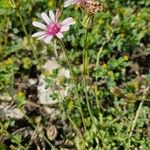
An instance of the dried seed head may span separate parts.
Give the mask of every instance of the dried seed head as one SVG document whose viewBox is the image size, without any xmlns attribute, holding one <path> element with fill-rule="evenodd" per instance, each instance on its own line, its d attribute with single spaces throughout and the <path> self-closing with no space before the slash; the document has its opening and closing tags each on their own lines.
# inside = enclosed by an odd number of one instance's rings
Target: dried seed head
<svg viewBox="0 0 150 150">
<path fill-rule="evenodd" d="M 91 1 L 90 3 L 86 3 L 85 6 L 86 10 L 89 15 L 94 15 L 98 12 L 101 12 L 103 10 L 104 6 L 103 4 L 95 1 Z"/>
<path fill-rule="evenodd" d="M 88 14 L 88 15 L 92 16 L 90 15 L 94 15 L 98 12 L 101 12 L 104 8 L 104 4 L 102 3 L 100 3 L 94 0 L 81 0 L 75 4 L 82 10 L 85 10 Z"/>
</svg>

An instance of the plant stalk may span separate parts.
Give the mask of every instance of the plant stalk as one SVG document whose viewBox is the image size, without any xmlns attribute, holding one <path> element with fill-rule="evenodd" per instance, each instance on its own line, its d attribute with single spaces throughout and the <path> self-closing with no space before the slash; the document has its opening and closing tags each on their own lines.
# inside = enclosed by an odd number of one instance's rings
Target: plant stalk
<svg viewBox="0 0 150 150">
<path fill-rule="evenodd" d="M 78 91 L 78 87 L 75 77 L 74 78 L 73 68 L 71 64 L 68 56 L 67 51 L 63 42 L 58 38 L 56 38 L 59 43 L 66 58 L 69 68 L 70 71 L 72 76 L 76 91 L 77 97 L 80 98 Z M 84 119 L 84 117 L 81 104 L 79 101 L 79 109 L 81 116 L 84 128 L 85 132 L 86 131 L 86 127 Z"/>
</svg>

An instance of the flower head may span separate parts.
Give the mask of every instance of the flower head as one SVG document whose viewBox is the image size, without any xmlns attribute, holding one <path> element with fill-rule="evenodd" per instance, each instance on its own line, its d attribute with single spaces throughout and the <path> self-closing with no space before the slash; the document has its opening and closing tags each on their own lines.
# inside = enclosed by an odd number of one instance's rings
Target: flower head
<svg viewBox="0 0 150 150">
<path fill-rule="evenodd" d="M 68 31 L 70 27 L 70 25 L 76 24 L 75 23 L 72 17 L 67 18 L 61 22 L 58 21 L 59 12 L 57 11 L 55 16 L 54 14 L 50 9 L 49 13 L 49 17 L 46 13 L 42 12 L 44 13 L 41 13 L 42 20 L 43 19 L 46 24 L 41 23 L 39 22 L 33 21 L 32 25 L 39 28 L 43 30 L 42 31 L 37 32 L 32 35 L 32 37 L 38 37 L 38 39 L 40 39 L 44 40 L 45 43 L 49 43 L 54 36 L 58 37 L 59 38 L 63 38 L 63 32 Z"/>
<path fill-rule="evenodd" d="M 100 11 L 102 11 L 104 6 L 103 5 L 103 4 L 98 2 L 95 0 L 66 0 L 64 4 L 64 7 L 66 7 L 73 4 L 77 5 L 81 10 L 85 10 L 89 15 L 93 15 Z"/>
</svg>

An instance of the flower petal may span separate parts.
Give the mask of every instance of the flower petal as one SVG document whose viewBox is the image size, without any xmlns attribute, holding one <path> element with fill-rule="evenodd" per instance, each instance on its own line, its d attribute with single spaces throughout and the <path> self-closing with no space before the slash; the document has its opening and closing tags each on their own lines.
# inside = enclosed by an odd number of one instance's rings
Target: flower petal
<svg viewBox="0 0 150 150">
<path fill-rule="evenodd" d="M 62 33 L 60 32 L 59 31 L 56 35 L 57 37 L 61 39 L 62 38 L 64 37 Z"/>
<path fill-rule="evenodd" d="M 39 37 L 38 40 L 42 40 L 46 38 L 48 36 L 45 35 L 43 35 Z"/>
<path fill-rule="evenodd" d="M 64 32 L 69 30 L 69 26 L 62 26 L 60 32 Z"/>
<path fill-rule="evenodd" d="M 41 29 L 42 29 L 46 30 L 46 26 L 43 24 L 39 22 L 35 22 L 35 20 L 32 24 L 32 25 Z"/>
<path fill-rule="evenodd" d="M 41 12 L 41 16 L 44 21 L 48 24 L 51 22 L 50 18 L 48 17 L 46 13 L 43 12 L 42 14 Z"/>
<path fill-rule="evenodd" d="M 44 36 L 43 35 L 47 32 L 41 31 L 39 32 L 37 32 L 32 35 L 32 37 Z"/>
<path fill-rule="evenodd" d="M 45 43 L 49 43 L 51 40 L 53 36 L 47 36 L 44 40 Z"/>
<path fill-rule="evenodd" d="M 63 25 L 68 26 L 75 24 L 75 22 L 72 17 L 68 17 L 70 18 L 66 18 L 66 19 L 62 21 L 61 25 L 65 26 Z"/>
<path fill-rule="evenodd" d="M 51 21 L 55 21 L 55 16 L 53 12 L 53 11 L 50 10 L 49 12 L 49 16 L 51 20 Z"/>
<path fill-rule="evenodd" d="M 74 0 L 66 0 L 64 3 L 64 7 L 67 7 L 72 4 L 75 4 Z"/>
<path fill-rule="evenodd" d="M 42 36 L 37 39 L 39 40 L 43 40 L 47 37 L 46 36 Z"/>
</svg>

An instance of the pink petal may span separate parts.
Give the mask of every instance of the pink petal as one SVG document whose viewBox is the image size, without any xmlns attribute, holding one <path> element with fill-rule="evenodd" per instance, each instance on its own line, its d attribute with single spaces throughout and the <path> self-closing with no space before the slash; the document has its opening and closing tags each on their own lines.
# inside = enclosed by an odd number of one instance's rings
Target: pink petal
<svg viewBox="0 0 150 150">
<path fill-rule="evenodd" d="M 49 17 L 48 17 L 46 13 L 43 12 L 41 15 L 42 18 L 48 25 L 51 21 Z"/>
<path fill-rule="evenodd" d="M 75 22 L 72 17 L 68 17 L 70 18 L 66 18 L 66 19 L 62 21 L 61 25 L 65 26 L 63 25 L 68 26 L 75 24 Z"/>
<path fill-rule="evenodd" d="M 51 40 L 53 36 L 47 36 L 44 40 L 45 43 L 49 43 Z"/>
<path fill-rule="evenodd" d="M 62 33 L 60 32 L 59 31 L 56 35 L 57 37 L 61 39 L 62 38 L 64 37 Z"/>
<path fill-rule="evenodd" d="M 46 26 L 43 24 L 39 22 L 35 22 L 35 20 L 32 24 L 32 25 L 41 29 L 42 29 L 46 30 Z"/>
<path fill-rule="evenodd" d="M 50 10 L 49 12 L 49 16 L 51 20 L 51 21 L 55 21 L 55 16 L 53 12 L 53 11 Z"/>
</svg>

